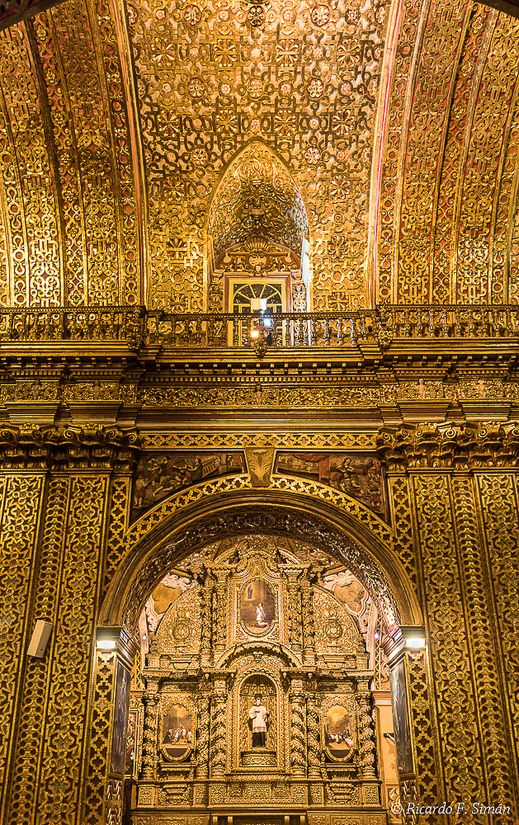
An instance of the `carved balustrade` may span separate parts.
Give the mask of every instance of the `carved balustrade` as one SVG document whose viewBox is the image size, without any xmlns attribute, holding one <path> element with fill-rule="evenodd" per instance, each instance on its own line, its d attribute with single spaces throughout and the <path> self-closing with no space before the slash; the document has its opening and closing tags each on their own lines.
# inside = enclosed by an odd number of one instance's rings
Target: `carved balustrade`
<svg viewBox="0 0 519 825">
<path fill-rule="evenodd" d="M 52 341 L 69 342 L 121 342 L 133 349 L 158 346 L 168 349 L 203 348 L 218 349 L 251 348 L 250 330 L 259 317 L 250 313 L 170 313 L 159 311 L 147 311 L 142 307 L 113 307 L 54 308 L 0 308 L 0 343 Z M 272 328 L 268 338 L 268 347 L 276 349 L 349 348 L 372 346 L 384 349 L 396 341 L 444 339 L 500 339 L 513 338 L 519 336 L 519 306 L 396 306 L 384 305 L 375 309 L 345 312 L 277 313 L 272 314 Z"/>
</svg>

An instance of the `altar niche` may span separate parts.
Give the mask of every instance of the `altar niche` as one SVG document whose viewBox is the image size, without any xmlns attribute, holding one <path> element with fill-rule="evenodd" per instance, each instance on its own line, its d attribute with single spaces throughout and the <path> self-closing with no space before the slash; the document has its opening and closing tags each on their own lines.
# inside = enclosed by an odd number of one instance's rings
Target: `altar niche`
<svg viewBox="0 0 519 825">
<path fill-rule="evenodd" d="M 240 765 L 244 767 L 275 767 L 277 763 L 277 754 L 278 692 L 274 683 L 271 679 L 263 675 L 254 674 L 243 681 L 239 690 L 240 746 Z M 242 749 L 244 742 L 246 747 Z"/>
<path fill-rule="evenodd" d="M 368 628 L 376 625 L 375 607 L 351 573 L 341 569 L 325 553 L 291 539 L 262 535 L 223 540 L 201 549 L 168 574 L 152 594 L 141 617 L 142 669 L 133 688 L 132 707 L 138 712 L 140 736 L 135 743 L 137 802 L 132 814 L 133 825 L 148 823 L 151 815 L 164 818 L 170 809 L 183 825 L 209 825 L 205 816 L 259 816 L 282 808 L 295 815 L 302 811 L 342 815 L 351 808 L 359 818 L 362 807 L 367 806 L 370 825 L 386 822 L 380 801 L 380 784 L 376 772 L 376 753 L 370 681 L 374 674 L 366 644 Z"/>
</svg>

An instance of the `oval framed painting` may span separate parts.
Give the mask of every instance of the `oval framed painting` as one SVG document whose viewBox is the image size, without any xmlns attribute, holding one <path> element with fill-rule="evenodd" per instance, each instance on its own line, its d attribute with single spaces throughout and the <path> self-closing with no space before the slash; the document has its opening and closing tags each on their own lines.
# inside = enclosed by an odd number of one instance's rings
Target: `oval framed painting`
<svg viewBox="0 0 519 825">
<path fill-rule="evenodd" d="M 191 713 L 183 706 L 179 704 L 169 706 L 163 714 L 162 725 L 162 733 L 161 750 L 166 759 L 170 761 L 182 761 L 186 759 L 192 751 L 194 744 L 194 740 L 193 719 Z"/>
<path fill-rule="evenodd" d="M 323 719 L 323 743 L 327 756 L 333 761 L 341 762 L 348 761 L 351 757 L 355 748 L 353 728 L 353 721 L 349 713 L 342 705 L 337 704 L 331 706 L 327 711 Z"/>
<path fill-rule="evenodd" d="M 242 624 L 249 633 L 256 635 L 260 635 L 268 632 L 276 618 L 276 601 L 274 592 L 269 583 L 262 579 L 253 579 L 245 584 L 240 593 L 239 613 Z"/>
</svg>

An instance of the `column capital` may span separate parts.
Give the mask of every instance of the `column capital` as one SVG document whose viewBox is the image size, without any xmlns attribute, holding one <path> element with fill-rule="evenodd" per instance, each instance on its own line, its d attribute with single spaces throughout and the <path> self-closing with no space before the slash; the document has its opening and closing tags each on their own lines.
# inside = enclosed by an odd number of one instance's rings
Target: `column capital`
<svg viewBox="0 0 519 825">
<path fill-rule="evenodd" d="M 140 445 L 140 439 L 137 430 L 133 429 L 124 430 L 116 425 L 104 426 L 93 423 L 80 426 L 42 426 L 34 424 L 16 426 L 4 423 L 0 428 L 0 467 L 7 469 L 23 469 L 27 468 L 61 470 L 96 469 L 103 470 L 122 469 L 131 469 L 136 451 Z"/>
<path fill-rule="evenodd" d="M 464 423 L 452 422 L 408 424 L 397 427 L 385 427 L 380 430 L 377 437 L 377 451 L 382 464 L 391 472 L 428 469 L 472 471 L 478 469 L 518 467 L 519 461 L 519 421 L 485 421 Z"/>
</svg>

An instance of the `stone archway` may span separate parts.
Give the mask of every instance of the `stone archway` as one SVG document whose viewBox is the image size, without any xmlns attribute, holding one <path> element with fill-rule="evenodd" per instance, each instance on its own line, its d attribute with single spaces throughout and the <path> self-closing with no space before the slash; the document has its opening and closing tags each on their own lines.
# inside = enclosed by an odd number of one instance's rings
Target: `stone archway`
<svg viewBox="0 0 519 825">
<path fill-rule="evenodd" d="M 239 476 L 200 484 L 163 502 L 135 523 L 127 533 L 127 552 L 109 587 L 100 616 L 100 636 L 113 642 L 112 650 L 97 649 L 90 763 L 99 763 L 104 757 L 104 767 L 89 778 L 87 809 L 97 797 L 97 817 L 102 808 L 104 819 L 85 818 L 85 822 L 119 822 L 122 814 L 122 779 L 113 769 L 113 714 L 106 714 L 107 703 L 115 705 L 118 699 L 117 668 L 128 668 L 132 657 L 132 636 L 141 609 L 149 593 L 165 572 L 197 549 L 219 538 L 257 534 L 285 535 L 324 549 L 339 562 L 346 563 L 364 585 L 378 606 L 389 635 L 399 636 L 401 626 L 422 625 L 421 614 L 417 598 L 403 568 L 393 553 L 391 529 L 364 507 L 344 494 L 316 483 L 307 484 L 300 479 L 272 478 L 272 488 L 258 490 L 251 487 L 247 477 Z"/>
</svg>

